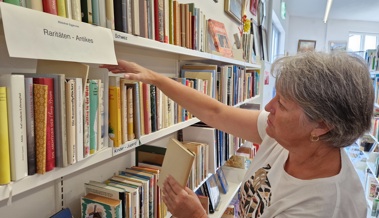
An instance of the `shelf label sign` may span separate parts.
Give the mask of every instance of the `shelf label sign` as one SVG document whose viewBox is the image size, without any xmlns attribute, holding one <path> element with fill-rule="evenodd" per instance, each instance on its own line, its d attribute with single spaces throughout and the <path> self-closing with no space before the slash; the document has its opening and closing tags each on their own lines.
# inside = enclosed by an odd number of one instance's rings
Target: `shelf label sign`
<svg viewBox="0 0 379 218">
<path fill-rule="evenodd" d="M 110 29 L 104 28 L 62 17 L 6 3 L 0 3 L 1 15 L 3 21 L 4 33 L 9 55 L 10 57 L 69 61 L 100 64 L 117 64 L 112 33 Z"/>
</svg>

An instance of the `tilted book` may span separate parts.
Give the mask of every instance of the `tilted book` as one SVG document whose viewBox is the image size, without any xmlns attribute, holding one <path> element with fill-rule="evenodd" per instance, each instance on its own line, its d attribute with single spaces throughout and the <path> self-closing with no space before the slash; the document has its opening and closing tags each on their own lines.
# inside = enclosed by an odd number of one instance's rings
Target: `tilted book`
<svg viewBox="0 0 379 218">
<path fill-rule="evenodd" d="M 231 44 L 228 38 L 228 36 L 224 23 L 212 19 L 208 19 L 208 27 L 209 33 L 211 36 L 212 41 L 213 39 L 213 43 L 217 51 L 221 53 L 224 57 L 233 58 L 233 54 Z"/>
<path fill-rule="evenodd" d="M 8 184 L 11 180 L 10 165 L 9 146 L 8 125 L 7 101 L 7 98 L 6 87 L 0 87 L 0 185 Z"/>
<path fill-rule="evenodd" d="M 7 92 L 8 125 L 10 148 L 11 172 L 11 177 L 12 181 L 15 181 L 25 177 L 28 174 L 27 169 L 27 152 L 26 135 L 25 104 L 25 96 L 24 75 L 17 75 L 5 74 L 0 76 L 0 86 L 4 86 L 7 87 Z"/>
<path fill-rule="evenodd" d="M 159 188 L 163 188 L 163 184 L 165 179 L 170 175 L 183 187 L 185 187 L 187 183 L 192 166 L 195 158 L 195 154 L 194 154 L 182 145 L 182 143 L 177 140 L 172 138 L 168 143 L 162 166 L 160 177 L 158 184 Z"/>
</svg>

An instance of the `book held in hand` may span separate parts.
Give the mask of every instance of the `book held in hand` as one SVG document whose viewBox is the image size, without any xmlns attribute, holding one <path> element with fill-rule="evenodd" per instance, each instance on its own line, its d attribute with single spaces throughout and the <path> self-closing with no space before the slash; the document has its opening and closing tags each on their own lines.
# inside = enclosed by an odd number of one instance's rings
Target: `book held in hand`
<svg viewBox="0 0 379 218">
<path fill-rule="evenodd" d="M 194 154 L 182 145 L 182 143 L 177 140 L 172 138 L 169 142 L 164 158 L 161 171 L 160 178 L 158 181 L 158 185 L 161 189 L 163 187 L 163 183 L 169 174 L 183 187 L 186 186 L 195 156 Z"/>
</svg>

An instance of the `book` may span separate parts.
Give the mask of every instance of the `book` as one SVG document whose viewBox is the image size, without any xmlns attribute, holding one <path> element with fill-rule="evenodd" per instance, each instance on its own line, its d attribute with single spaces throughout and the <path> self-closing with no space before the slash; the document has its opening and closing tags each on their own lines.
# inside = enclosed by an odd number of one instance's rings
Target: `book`
<svg viewBox="0 0 379 218">
<path fill-rule="evenodd" d="M 125 217 L 125 214 L 127 214 L 125 210 L 126 199 L 124 190 L 113 186 L 110 186 L 105 183 L 103 183 L 95 181 L 88 181 L 90 182 L 84 184 L 85 188 L 85 192 L 86 194 L 91 193 L 108 198 L 117 200 L 121 200 L 122 217 Z"/>
<path fill-rule="evenodd" d="M 25 91 L 26 121 L 27 143 L 27 147 L 28 169 L 28 175 L 34 175 L 36 172 L 36 161 L 35 140 L 35 136 L 34 107 L 34 99 L 33 86 L 34 88 L 33 82 L 33 78 L 25 78 Z"/>
<path fill-rule="evenodd" d="M 73 216 L 69 208 L 64 208 L 62 209 L 58 212 L 48 218 L 73 218 Z"/>
<path fill-rule="evenodd" d="M 57 15 L 63 17 L 67 17 L 66 1 L 67 0 L 56 0 L 57 10 Z"/>
<path fill-rule="evenodd" d="M 16 181 L 23 178 L 27 176 L 28 172 L 27 167 L 27 150 L 26 127 L 25 129 L 26 124 L 25 117 L 26 117 L 25 110 L 25 96 L 24 75 L 18 75 L 4 74 L 0 76 L 0 86 L 3 86 L 7 88 L 7 98 L 8 122 L 9 140 L 11 168 L 11 180 Z"/>
<path fill-rule="evenodd" d="M 113 76 L 109 78 L 109 112 L 110 110 L 109 117 L 109 138 L 113 143 L 113 147 L 117 147 L 121 146 L 122 142 L 122 126 L 121 121 L 122 123 L 121 110 L 121 103 L 120 82 L 120 77 L 114 76 Z"/>
<path fill-rule="evenodd" d="M 220 194 L 216 181 L 215 175 L 213 174 L 204 182 L 202 187 L 205 194 L 205 195 L 209 197 L 209 211 L 210 213 L 214 213 L 216 210 L 220 202 L 221 197 Z"/>
<path fill-rule="evenodd" d="M 99 0 L 91 0 L 92 12 L 92 24 L 97 25 L 95 26 L 100 26 L 100 15 Z"/>
<path fill-rule="evenodd" d="M 92 16 L 92 0 L 81 0 L 81 8 L 82 22 L 85 22 L 91 24 L 93 23 Z"/>
<path fill-rule="evenodd" d="M 105 4 L 106 12 L 106 27 L 112 30 L 116 29 L 115 28 L 114 13 L 114 1 L 112 0 L 106 0 L 106 6 Z"/>
<path fill-rule="evenodd" d="M 31 9 L 39 11 L 43 11 L 43 5 L 42 0 L 26 0 L 26 7 Z"/>
<path fill-rule="evenodd" d="M 158 182 L 158 186 L 163 189 L 163 184 L 168 175 L 171 175 L 182 187 L 186 186 L 193 163 L 195 156 L 193 153 L 183 146 L 181 142 L 173 138 L 171 138 L 167 146 L 167 149 L 164 158 L 161 171 L 160 179 Z"/>
<path fill-rule="evenodd" d="M 90 193 L 88 193 L 88 194 L 82 197 L 81 198 L 81 217 L 98 217 L 117 218 L 122 218 L 121 200 L 117 200 L 104 197 Z"/>
<path fill-rule="evenodd" d="M 8 125 L 7 99 L 7 91 L 6 87 L 0 87 L 0 185 L 4 185 L 10 183 L 11 179 L 11 174 L 10 169 L 11 171 L 10 163 L 9 146 Z"/>
<path fill-rule="evenodd" d="M 54 15 L 58 15 L 57 3 L 56 0 L 42 0 L 43 4 L 43 10 L 44 12 L 49 13 Z"/>
<path fill-rule="evenodd" d="M 89 88 L 90 108 L 89 106 L 90 114 L 90 123 L 89 127 L 90 145 L 90 154 L 94 154 L 98 149 L 97 150 L 98 144 L 98 124 L 99 126 L 98 120 L 99 100 L 99 80 L 93 79 L 91 79 L 87 82 L 89 82 Z"/>
<path fill-rule="evenodd" d="M 213 41 L 213 43 L 217 51 L 223 55 L 224 57 L 233 58 L 233 54 L 231 45 L 228 36 L 224 23 L 217 21 L 213 19 L 209 19 L 208 22 L 208 30 L 211 37 Z"/>
<path fill-rule="evenodd" d="M 226 194 L 228 191 L 228 183 L 225 177 L 225 175 L 222 169 L 222 167 L 219 167 L 216 172 L 216 174 L 215 178 L 220 191 L 224 194 Z"/>
<path fill-rule="evenodd" d="M 18 0 L 4 0 L 4 2 L 12 4 L 19 6 L 20 6 L 20 1 Z"/>
<path fill-rule="evenodd" d="M 46 172 L 47 146 L 47 121 L 48 117 L 47 113 L 48 97 L 48 86 L 41 84 L 34 84 L 34 104 L 35 130 L 36 152 L 36 172 L 39 174 L 43 174 Z"/>
<path fill-rule="evenodd" d="M 83 157 L 85 158 L 89 156 L 90 154 L 90 135 L 89 131 L 90 125 L 90 105 L 89 88 L 89 84 L 90 83 L 86 82 L 84 91 L 83 106 L 83 148 Z"/>
<path fill-rule="evenodd" d="M 76 141 L 76 119 L 75 115 L 76 111 L 76 96 L 75 85 L 76 81 L 73 79 L 67 79 L 66 88 L 66 122 L 67 128 L 66 126 L 67 132 L 67 156 L 68 164 L 70 165 L 76 163 L 77 160 L 76 155 L 77 146 Z"/>
<path fill-rule="evenodd" d="M 81 9 L 81 0 L 65 0 L 67 1 L 71 1 L 71 11 L 72 19 L 75 20 L 80 21 L 82 20 Z"/>
<path fill-rule="evenodd" d="M 53 170 L 55 167 L 55 130 L 54 97 L 55 96 L 54 89 L 54 80 L 53 78 L 41 77 L 35 77 L 34 76 L 33 81 L 34 84 L 38 84 L 47 85 L 48 90 L 47 95 L 47 108 L 46 133 L 46 172 Z"/>
<path fill-rule="evenodd" d="M 71 0 L 64 0 L 66 11 L 66 18 L 71 19 L 72 19 L 72 7 Z"/>
</svg>

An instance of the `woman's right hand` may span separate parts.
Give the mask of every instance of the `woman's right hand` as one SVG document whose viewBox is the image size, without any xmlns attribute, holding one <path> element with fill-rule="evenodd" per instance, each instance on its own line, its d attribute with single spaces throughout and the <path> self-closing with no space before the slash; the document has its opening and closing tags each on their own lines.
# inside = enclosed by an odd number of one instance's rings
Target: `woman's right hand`
<svg viewBox="0 0 379 218">
<path fill-rule="evenodd" d="M 124 73 L 124 77 L 127 79 L 140 81 L 144 83 L 150 84 L 154 84 L 154 82 L 158 80 L 159 74 L 153 71 L 143 67 L 133 62 L 129 62 L 124 60 L 118 60 L 118 64 L 116 65 L 109 65 L 107 64 L 99 66 L 101 68 L 105 68 L 109 70 L 110 72 L 118 74 L 120 73 Z"/>
</svg>

